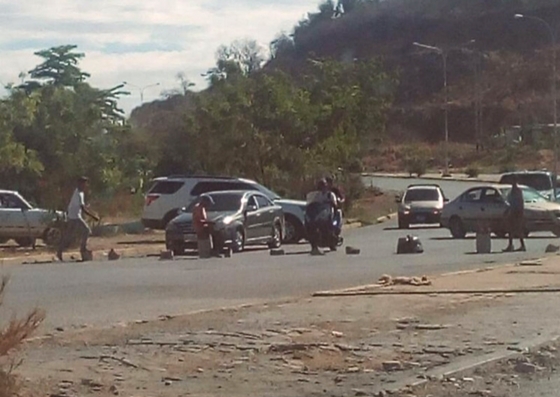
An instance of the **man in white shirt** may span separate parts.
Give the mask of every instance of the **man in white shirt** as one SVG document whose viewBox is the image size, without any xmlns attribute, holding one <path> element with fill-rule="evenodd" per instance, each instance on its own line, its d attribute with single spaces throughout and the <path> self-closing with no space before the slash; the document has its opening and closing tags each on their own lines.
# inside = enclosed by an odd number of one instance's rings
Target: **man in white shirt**
<svg viewBox="0 0 560 397">
<path fill-rule="evenodd" d="M 99 218 L 89 210 L 85 203 L 85 193 L 88 188 L 88 178 L 82 177 L 78 179 L 77 187 L 73 194 L 67 210 L 68 220 L 65 231 L 64 231 L 57 254 L 58 259 L 62 261 L 63 259 L 62 255 L 64 250 L 70 245 L 75 238 L 80 238 L 80 252 L 83 260 L 87 260 L 87 241 L 91 232 L 89 227 L 83 218 L 83 212 L 98 222 Z"/>
</svg>

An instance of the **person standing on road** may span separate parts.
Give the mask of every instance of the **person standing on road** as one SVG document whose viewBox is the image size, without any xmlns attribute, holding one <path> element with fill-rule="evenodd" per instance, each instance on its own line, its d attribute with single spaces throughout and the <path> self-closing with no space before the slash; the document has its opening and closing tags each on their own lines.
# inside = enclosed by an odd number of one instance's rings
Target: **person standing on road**
<svg viewBox="0 0 560 397">
<path fill-rule="evenodd" d="M 336 197 L 336 203 L 334 219 L 337 226 L 338 227 L 337 234 L 340 235 L 342 226 L 342 207 L 345 202 L 345 197 L 340 188 L 334 185 L 334 178 L 331 176 L 327 176 L 325 179 L 329 189 Z"/>
<path fill-rule="evenodd" d="M 332 211 L 335 211 L 337 207 L 337 199 L 334 193 L 330 189 L 325 178 L 318 181 L 317 190 L 312 192 L 307 195 L 307 208 L 306 212 L 310 210 L 314 205 L 329 204 Z M 311 246 L 311 255 L 324 255 L 319 248 L 316 233 L 312 231 L 317 227 L 329 227 L 329 225 L 318 225 L 314 224 L 310 225 L 308 223 L 308 240 Z"/>
<path fill-rule="evenodd" d="M 522 189 L 518 185 L 517 178 L 515 177 L 512 182 L 512 188 L 508 198 L 509 207 L 506 211 L 506 220 L 508 227 L 508 231 L 509 243 L 504 252 L 514 252 L 513 239 L 515 238 L 519 238 L 521 245 L 518 251 L 526 251 L 526 247 L 524 241 L 524 201 Z"/>
<path fill-rule="evenodd" d="M 224 244 L 220 232 L 214 232 L 212 223 L 207 216 L 207 209 L 214 204 L 212 197 L 204 194 L 199 197 L 200 198 L 199 202 L 194 206 L 192 214 L 193 218 L 193 224 L 197 237 L 198 252 L 201 259 L 206 259 L 213 256 L 217 257 L 221 257 L 221 253 Z"/>
<path fill-rule="evenodd" d="M 77 182 L 77 186 L 73 194 L 67 210 L 68 220 L 66 227 L 62 235 L 59 247 L 57 253 L 57 258 L 63 262 L 63 252 L 67 249 L 74 239 L 79 238 L 80 242 L 80 250 L 82 261 L 89 260 L 87 246 L 87 242 L 91 232 L 89 227 L 83 217 L 83 212 L 93 219 L 99 222 L 99 217 L 93 213 L 85 203 L 85 194 L 89 187 L 89 181 L 87 177 L 80 177 Z"/>
</svg>

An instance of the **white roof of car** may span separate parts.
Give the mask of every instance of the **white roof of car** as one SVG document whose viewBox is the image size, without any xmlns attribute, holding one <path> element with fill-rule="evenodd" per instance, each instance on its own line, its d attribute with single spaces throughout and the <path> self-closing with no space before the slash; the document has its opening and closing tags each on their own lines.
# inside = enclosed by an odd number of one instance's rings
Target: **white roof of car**
<svg viewBox="0 0 560 397">
<path fill-rule="evenodd" d="M 18 192 L 17 191 L 3 190 L 0 189 L 0 194 L 18 194 Z"/>
<path fill-rule="evenodd" d="M 441 189 L 441 187 L 436 185 L 433 185 L 427 184 L 425 185 L 413 185 L 408 187 L 407 190 L 422 189 L 435 189 L 433 190 Z"/>
</svg>

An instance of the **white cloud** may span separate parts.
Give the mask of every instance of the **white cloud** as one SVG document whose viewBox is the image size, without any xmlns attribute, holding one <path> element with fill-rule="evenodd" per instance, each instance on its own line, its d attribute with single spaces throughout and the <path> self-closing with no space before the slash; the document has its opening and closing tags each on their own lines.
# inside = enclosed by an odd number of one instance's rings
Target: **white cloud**
<svg viewBox="0 0 560 397">
<path fill-rule="evenodd" d="M 205 80 L 199 75 L 214 65 L 215 52 L 219 45 L 227 44 L 238 38 L 253 38 L 266 46 L 280 31 L 289 31 L 306 13 L 315 10 L 319 0 L 209 0 L 197 2 L 190 0 L 52 0 L 48 2 L 21 0 L 17 3 L 12 0 L 0 0 L 2 31 L 0 38 L 0 55 L 3 60 L 0 72 L 0 82 L 17 81 L 18 73 L 32 69 L 41 60 L 33 56 L 34 51 L 62 44 L 77 44 L 86 55 L 82 68 L 92 74 L 92 83 L 104 87 L 113 86 L 125 80 L 142 87 L 159 81 L 161 87 L 146 89 L 145 101 L 156 99 L 163 89 L 170 89 L 176 86 L 175 74 L 183 72 L 202 89 Z M 128 111 L 139 102 L 139 94 L 134 92 L 135 96 L 122 100 L 122 106 Z"/>
</svg>

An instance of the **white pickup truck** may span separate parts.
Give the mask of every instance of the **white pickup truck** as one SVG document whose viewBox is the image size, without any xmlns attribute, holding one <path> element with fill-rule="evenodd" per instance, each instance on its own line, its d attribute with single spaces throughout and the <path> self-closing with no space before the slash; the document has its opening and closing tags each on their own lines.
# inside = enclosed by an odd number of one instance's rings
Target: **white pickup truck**
<svg viewBox="0 0 560 397">
<path fill-rule="evenodd" d="M 36 239 L 42 239 L 48 245 L 57 245 L 60 239 L 61 235 L 60 229 L 57 225 L 59 220 L 63 219 L 64 213 L 57 211 L 50 211 L 45 209 L 35 208 L 16 191 L 0 190 L 0 244 L 3 244 L 12 238 L 19 245 L 23 247 L 28 247 L 35 246 Z"/>
</svg>

